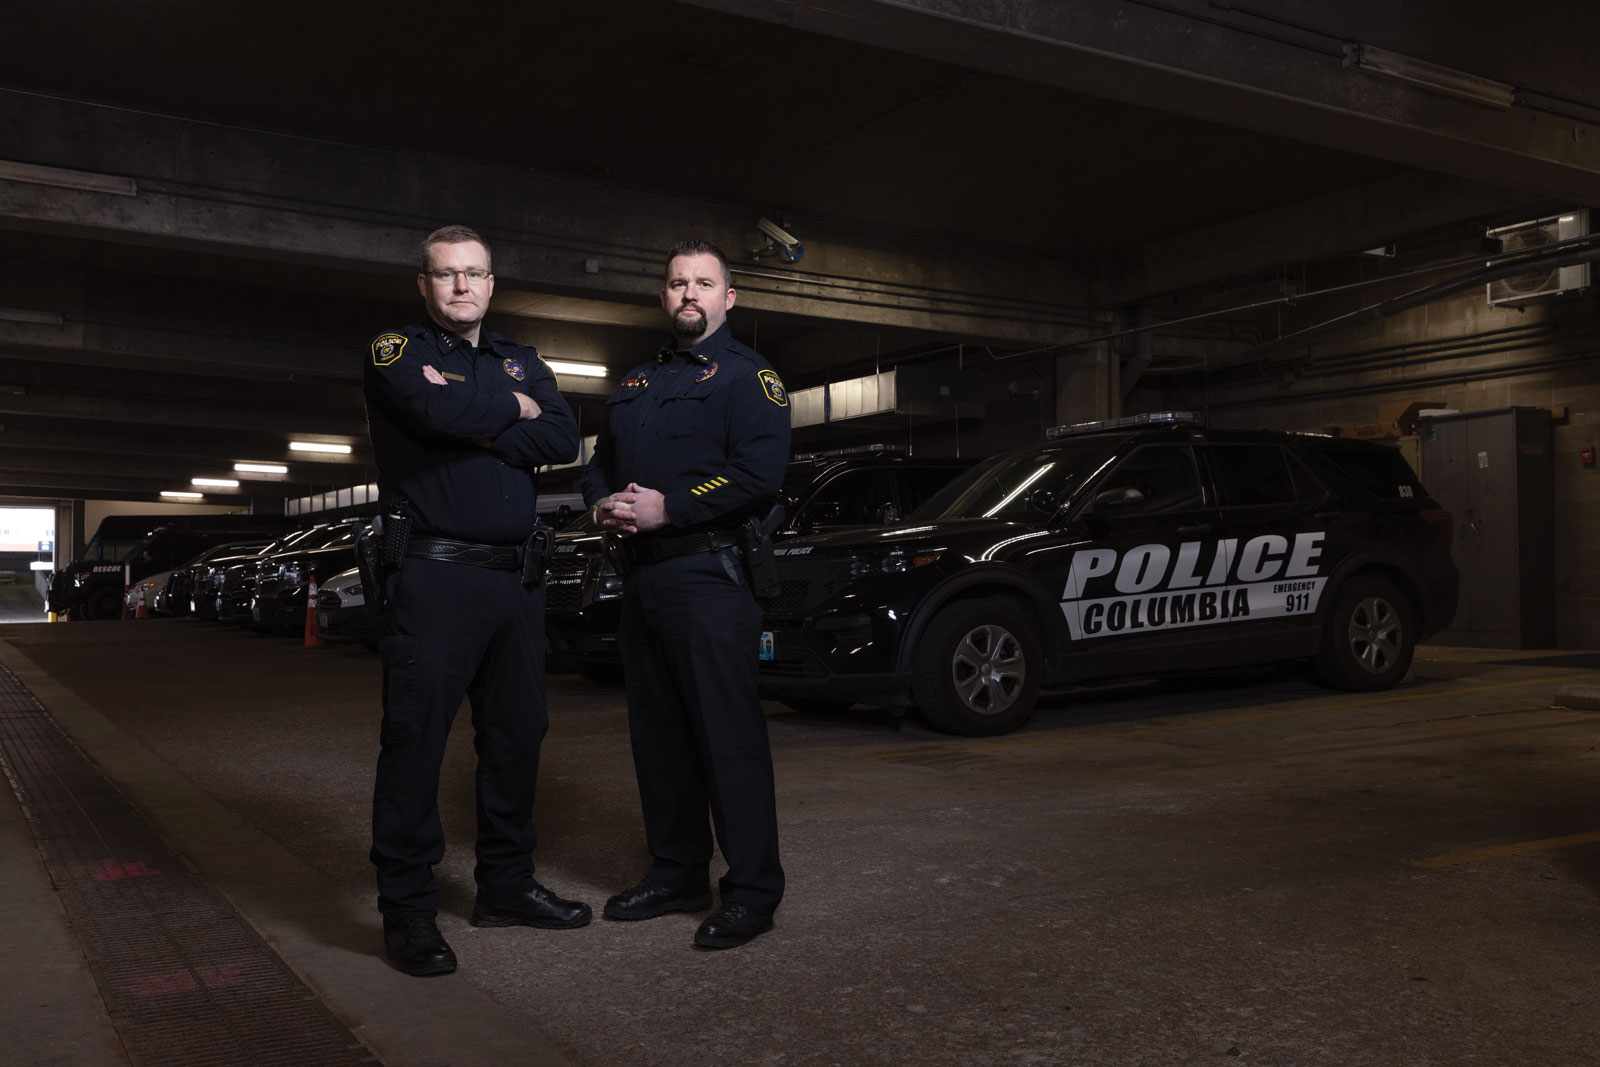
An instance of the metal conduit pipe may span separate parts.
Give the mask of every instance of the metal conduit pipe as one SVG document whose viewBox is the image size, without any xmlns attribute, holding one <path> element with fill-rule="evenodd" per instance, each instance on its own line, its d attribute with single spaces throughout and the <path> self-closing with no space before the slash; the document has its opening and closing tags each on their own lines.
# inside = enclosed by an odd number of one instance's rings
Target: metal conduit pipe
<svg viewBox="0 0 1600 1067">
<path fill-rule="evenodd" d="M 1531 266 L 1550 268 L 1580 264 L 1600 259 L 1600 239 L 1584 238 L 1571 242 L 1563 242 L 1564 248 L 1556 255 L 1506 257 L 1511 261 L 1491 261 L 1486 268 L 1365 307 L 1259 345 L 1245 352 L 1223 357 L 1209 365 L 1209 369 L 1215 370 L 1259 360 L 1267 353 L 1303 343 L 1315 337 L 1371 322 L 1422 306 L 1499 278 L 1525 273 Z"/>
</svg>

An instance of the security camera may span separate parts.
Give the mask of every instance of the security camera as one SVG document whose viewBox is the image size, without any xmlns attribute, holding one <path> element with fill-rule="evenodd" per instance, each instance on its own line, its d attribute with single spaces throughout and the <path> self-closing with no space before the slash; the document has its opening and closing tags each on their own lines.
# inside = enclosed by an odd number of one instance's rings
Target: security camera
<svg viewBox="0 0 1600 1067">
<path fill-rule="evenodd" d="M 768 239 L 769 246 L 778 252 L 786 262 L 793 263 L 798 262 L 804 255 L 804 247 L 800 240 L 769 219 L 763 217 L 758 220 L 758 227 Z"/>
</svg>

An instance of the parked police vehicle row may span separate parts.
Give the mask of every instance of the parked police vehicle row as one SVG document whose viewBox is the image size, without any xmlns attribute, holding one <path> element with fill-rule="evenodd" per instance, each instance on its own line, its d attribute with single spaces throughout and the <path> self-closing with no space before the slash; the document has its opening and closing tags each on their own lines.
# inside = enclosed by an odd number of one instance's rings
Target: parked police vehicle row
<svg viewBox="0 0 1600 1067">
<path fill-rule="evenodd" d="M 126 581 L 137 582 L 153 574 L 179 568 L 214 546 L 232 542 L 261 542 L 303 524 L 304 520 L 278 515 L 221 515 L 191 516 L 118 515 L 105 517 L 81 557 L 53 573 L 47 597 L 47 611 L 78 621 L 120 618 Z"/>
<path fill-rule="evenodd" d="M 786 516 L 772 536 L 776 541 L 807 533 L 897 522 L 957 475 L 973 466 L 975 459 L 912 456 L 908 451 L 878 444 L 797 455 L 787 466 L 781 494 Z M 616 643 L 623 580 L 602 550 L 603 533 L 586 511 L 574 524 L 556 535 L 547 573 L 547 632 L 555 664 L 570 665 L 588 680 L 614 684 L 621 680 L 620 656 Z"/>
<path fill-rule="evenodd" d="M 1404 678 L 1416 644 L 1448 626 L 1456 609 L 1458 576 L 1450 554 L 1451 521 L 1397 450 L 1377 443 L 1297 433 L 1207 429 L 1189 413 L 1167 412 L 1053 430 L 1045 442 L 994 456 L 950 482 L 899 525 L 796 536 L 774 547 L 781 591 L 767 602 L 759 665 L 763 695 L 802 708 L 869 704 L 917 708 L 934 727 L 968 736 L 1006 733 L 1027 720 L 1043 687 L 1302 658 L 1329 687 L 1380 690 Z"/>
</svg>

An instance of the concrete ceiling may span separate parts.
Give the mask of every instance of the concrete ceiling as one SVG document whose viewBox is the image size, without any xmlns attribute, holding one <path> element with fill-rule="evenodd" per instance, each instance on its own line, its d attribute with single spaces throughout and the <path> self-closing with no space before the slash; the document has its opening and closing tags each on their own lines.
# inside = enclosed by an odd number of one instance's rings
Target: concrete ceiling
<svg viewBox="0 0 1600 1067">
<path fill-rule="evenodd" d="M 771 354 L 875 314 L 872 300 L 845 314 L 814 303 L 768 258 L 756 261 L 756 216 L 779 216 L 808 244 L 806 284 L 922 285 L 923 311 L 882 314 L 874 353 L 925 346 L 941 336 L 1048 342 L 1094 326 L 1099 303 L 1222 282 L 1289 256 L 1322 255 L 1600 188 L 1589 147 L 1550 149 L 1544 140 L 1578 105 L 1513 118 L 1341 69 L 1339 39 L 1366 39 L 1518 83 L 1586 68 L 1579 34 L 1549 40 L 1561 61 L 1523 71 L 1539 42 L 1494 50 L 1496 4 L 1417 4 L 1389 19 L 1307 3 L 1268 4 L 1272 18 L 1220 3 L 1069 5 L 938 0 L 592 0 L 583 4 L 229 3 L 80 1 L 8 12 L 0 75 L 15 117 L 0 122 L 0 162 L 125 174 L 153 190 L 167 173 L 205 166 L 206 136 L 187 136 L 184 159 L 141 130 L 170 118 L 225 138 L 293 136 L 297 149 L 365 159 L 341 210 L 377 218 L 410 195 L 411 211 L 367 258 L 271 246 L 203 242 L 206 223 L 191 217 L 166 230 L 0 204 L 0 495 L 144 498 L 235 460 L 279 457 L 287 431 L 354 443 L 350 460 L 304 465 L 270 493 L 290 495 L 369 479 L 354 354 L 369 335 L 417 315 L 405 254 L 424 218 L 504 227 L 513 209 L 576 234 L 625 224 L 582 214 L 599 201 L 716 220 L 749 218 L 748 245 L 728 250 L 745 263 L 749 307 L 735 321 Z M 622 364 L 653 342 L 650 266 L 605 271 L 592 289 L 514 248 L 495 309 L 531 340 Z M 236 182 L 251 195 L 318 184 L 291 153 L 260 152 Z M 403 179 L 383 161 L 402 157 L 419 167 L 469 165 L 485 193 Z M 55 122 L 46 136 L 17 115 L 94 103 L 96 123 Z M 937 317 L 939 293 L 966 307 L 987 305 L 1007 326 Z M 1046 281 L 1003 308 L 1011 287 L 986 265 L 999 262 Z M 833 369 L 797 358 L 779 367 L 798 389 Z M 506 190 L 527 187 L 534 202 L 507 203 Z M 1576 3 L 1562 9 L 1586 25 L 1595 19 Z M 30 308 L 62 321 L 27 322 Z"/>
</svg>

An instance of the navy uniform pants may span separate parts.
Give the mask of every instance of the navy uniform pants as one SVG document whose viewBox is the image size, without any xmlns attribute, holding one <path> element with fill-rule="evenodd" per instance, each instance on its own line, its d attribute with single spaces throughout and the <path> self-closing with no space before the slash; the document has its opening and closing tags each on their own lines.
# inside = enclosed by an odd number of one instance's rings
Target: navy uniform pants
<svg viewBox="0 0 1600 1067">
<path fill-rule="evenodd" d="M 531 853 L 537 841 L 532 819 L 540 746 L 548 724 L 544 677 L 544 589 L 524 587 L 517 573 L 436 560 L 409 559 L 387 580 L 391 607 L 389 631 L 380 644 L 384 681 L 381 745 L 374 790 L 371 859 L 376 866 L 380 911 L 389 918 L 437 913 L 437 890 L 432 868 L 443 859 L 445 842 L 438 807 L 440 773 L 450 727 L 464 696 L 470 699 L 477 757 L 476 788 L 477 833 L 475 878 L 479 895 L 488 900 L 508 899 L 527 891 L 534 875 Z"/>
<path fill-rule="evenodd" d="M 774 779 L 766 723 L 757 692 L 758 643 L 762 617 L 741 564 L 730 549 L 634 566 L 626 577 L 619 637 L 625 671 L 631 741 L 652 865 L 646 881 L 691 892 L 707 888 L 713 848 L 712 826 L 729 869 L 720 882 L 721 898 L 768 914 L 777 908 L 785 885 L 779 860 Z"/>
</svg>

